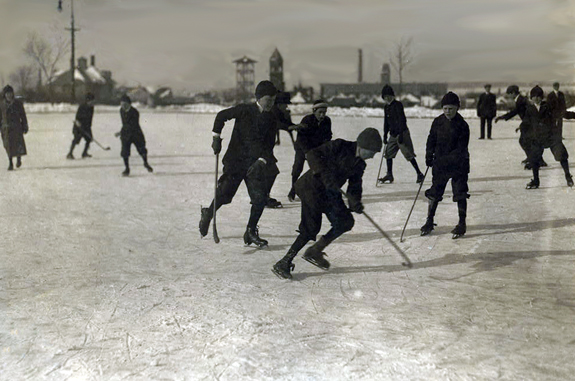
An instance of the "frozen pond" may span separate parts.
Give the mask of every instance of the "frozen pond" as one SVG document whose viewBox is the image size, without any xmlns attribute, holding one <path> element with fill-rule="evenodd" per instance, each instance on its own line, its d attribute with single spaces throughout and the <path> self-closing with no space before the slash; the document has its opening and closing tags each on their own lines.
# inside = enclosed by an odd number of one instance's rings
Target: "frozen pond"
<svg viewBox="0 0 575 381">
<path fill-rule="evenodd" d="M 282 133 L 282 145 L 275 149 L 281 172 L 271 193 L 286 205 L 282 210 L 266 210 L 260 222 L 260 235 L 271 242 L 266 251 L 243 246 L 242 237 L 249 214 L 249 199 L 243 184 L 231 205 L 224 206 L 218 214 L 219 246 L 209 236 L 200 240 L 198 226 L 200 206 L 212 201 L 215 162 L 210 146 L 214 115 L 141 112 L 141 123 L 148 142 L 149 160 L 155 171 L 149 175 L 133 149 L 131 177 L 121 178 L 120 142 L 112 134 L 120 129 L 119 113 L 95 113 L 94 135 L 110 152 L 91 145 L 92 159 L 65 160 L 71 137 L 73 114 L 29 114 L 30 131 L 26 138 L 29 152 L 21 169 L 11 172 L 0 170 L 0 226 L 3 238 L 0 242 L 0 378 L 4 380 L 570 380 L 575 372 L 575 190 L 566 187 L 561 167 L 547 150 L 544 156 L 549 166 L 541 171 L 542 188 L 530 191 L 524 189 L 532 174 L 522 169 L 516 121 L 494 124 L 494 141 L 478 140 L 479 120 L 471 119 L 471 165 L 467 236 L 453 241 L 449 232 L 457 222 L 457 208 L 450 198 L 450 187 L 436 214 L 437 228 L 429 237 L 419 237 L 419 228 L 425 221 L 427 203 L 420 197 L 409 223 L 404 243 L 398 238 L 417 191 L 416 174 L 400 153 L 394 162 L 395 183 L 378 187 L 374 186 L 381 155 L 369 161 L 364 180 L 364 202 L 367 212 L 387 231 L 414 262 L 413 270 L 401 267 L 401 258 L 362 215 L 355 215 L 356 227 L 327 248 L 332 267 L 327 273 L 296 257 L 293 282 L 280 280 L 270 270 L 294 241 L 300 213 L 299 204 L 287 201 L 293 150 L 287 134 Z M 334 136 L 353 140 L 364 127 L 382 128 L 382 118 L 334 117 Z M 408 121 L 420 166 L 424 167 L 424 147 L 431 119 L 414 119 Z M 565 123 L 566 148 L 575 156 L 575 123 Z M 233 127 L 229 123 L 224 130 L 224 150 Z M 79 158 L 83 144 L 74 153 Z"/>
</svg>

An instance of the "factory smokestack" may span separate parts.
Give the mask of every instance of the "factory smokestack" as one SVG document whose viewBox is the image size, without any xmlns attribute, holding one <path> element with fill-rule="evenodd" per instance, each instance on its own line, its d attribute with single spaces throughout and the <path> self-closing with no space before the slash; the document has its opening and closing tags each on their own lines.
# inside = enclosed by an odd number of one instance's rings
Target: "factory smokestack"
<svg viewBox="0 0 575 381">
<path fill-rule="evenodd" d="M 362 83 L 363 81 L 363 70 L 362 53 L 362 49 L 359 49 L 358 52 L 358 83 Z"/>
</svg>

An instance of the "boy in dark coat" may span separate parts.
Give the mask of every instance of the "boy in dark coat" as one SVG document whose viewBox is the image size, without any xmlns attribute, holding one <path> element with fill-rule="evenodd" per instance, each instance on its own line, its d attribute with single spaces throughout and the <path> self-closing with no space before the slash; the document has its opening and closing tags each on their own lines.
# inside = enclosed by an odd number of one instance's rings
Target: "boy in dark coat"
<svg viewBox="0 0 575 381">
<path fill-rule="evenodd" d="M 443 195 L 448 182 L 451 178 L 453 201 L 458 203 L 459 223 L 452 231 L 454 239 L 466 234 L 466 218 L 468 191 L 468 174 L 470 170 L 469 154 L 468 149 L 470 131 L 467 123 L 461 115 L 457 112 L 460 106 L 459 96 L 452 92 L 448 92 L 443 98 L 441 102 L 443 114 L 435 119 L 432 123 L 426 146 L 426 165 L 432 168 L 432 185 L 430 189 L 426 190 L 425 194 L 429 201 L 427 221 L 421 228 L 421 235 L 428 235 L 434 228 L 434 217 L 439 202 L 443 199 Z"/>
<path fill-rule="evenodd" d="M 121 154 L 125 164 L 125 171 L 121 174 L 124 176 L 129 176 L 130 172 L 129 161 L 131 150 L 131 145 L 134 144 L 144 163 L 144 167 L 150 172 L 153 172 L 153 168 L 148 164 L 147 157 L 147 151 L 145 138 L 139 123 L 139 112 L 131 104 L 131 99 L 126 95 L 121 96 L 121 105 L 120 112 L 122 123 L 122 127 L 121 131 L 115 134 L 116 137 L 120 136 L 122 145 Z"/>
<path fill-rule="evenodd" d="M 301 173 L 305 164 L 306 154 L 308 151 L 319 146 L 324 143 L 332 139 L 331 119 L 326 114 L 328 106 L 327 101 L 320 99 L 315 101 L 312 107 L 312 114 L 306 115 L 302 120 L 299 125 L 293 125 L 290 129 L 297 131 L 297 136 L 295 144 L 295 156 L 292 168 L 292 186 L 288 194 L 288 198 L 291 202 L 295 200 L 295 184 Z"/>
<path fill-rule="evenodd" d="M 483 87 L 485 88 L 485 92 L 480 95 L 477 105 L 477 116 L 480 117 L 480 135 L 479 139 L 485 139 L 485 124 L 487 124 L 487 138 L 492 139 L 491 135 L 492 129 L 492 121 L 496 114 L 496 95 L 490 92 L 491 88 L 491 84 L 487 84 Z"/>
<path fill-rule="evenodd" d="M 407 125 L 403 106 L 401 102 L 396 100 L 394 92 L 391 86 L 385 85 L 382 90 L 382 97 L 384 101 L 384 127 L 383 142 L 385 149 L 383 154 L 386 159 L 387 169 L 387 174 L 382 178 L 378 179 L 379 183 L 383 184 L 387 182 L 393 183 L 394 179 L 392 171 L 393 161 L 399 149 L 407 161 L 411 163 L 415 170 L 417 175 L 416 183 L 421 183 L 424 179 L 424 175 L 420 170 L 417 163 L 413 145 Z"/>
<path fill-rule="evenodd" d="M 558 134 L 562 135 L 563 117 L 566 111 L 566 103 L 565 96 L 563 92 L 559 91 L 560 85 L 557 81 L 553 85 L 553 91 L 550 92 L 547 97 L 547 101 L 551 110 L 554 121 L 554 129 L 556 129 Z"/>
<path fill-rule="evenodd" d="M 517 115 L 519 116 L 522 122 L 515 132 L 520 131 L 519 143 L 526 155 L 526 159 L 521 163 L 525 164 L 525 169 L 532 169 L 528 161 L 529 149 L 525 132 L 528 127 L 526 123 L 523 123 L 528 102 L 527 97 L 521 95 L 518 86 L 514 85 L 509 85 L 506 91 L 506 99 L 514 99 L 514 108 L 505 114 L 495 118 L 495 123 L 502 119 L 506 121 Z M 544 165 L 547 165 L 543 162 Z"/>
<path fill-rule="evenodd" d="M 299 234 L 287 253 L 283 258 L 274 265 L 272 270 L 278 277 L 288 279 L 292 277 L 291 272 L 294 268 L 292 261 L 301 249 L 311 240 L 315 240 L 321 228 L 322 214 L 326 215 L 331 224 L 331 229 L 306 251 L 303 258 L 314 265 L 326 270 L 330 268 L 330 263 L 324 258 L 325 254 L 323 251 L 330 243 L 353 227 L 354 219 L 350 211 L 362 214 L 363 206 L 361 201 L 362 193 L 362 178 L 366 165 L 365 160 L 372 158 L 382 147 L 382 137 L 375 128 L 367 128 L 358 135 L 357 142 L 352 142 L 341 139 L 329 141 L 318 147 L 309 151 L 306 155 L 310 169 L 298 179 L 295 185 L 296 194 L 301 198 L 301 220 L 298 230 Z M 349 208 L 344 203 L 340 188 L 348 181 L 347 193 Z"/>
<path fill-rule="evenodd" d="M 28 131 L 28 126 L 26 114 L 22 102 L 15 98 L 13 89 L 10 85 L 6 85 L 3 90 L 3 96 L 0 102 L 0 127 L 3 143 L 9 159 L 9 171 L 14 169 L 13 158 L 15 155 L 17 159 L 16 167 L 22 166 L 21 156 L 27 155 L 27 151 L 24 136 Z"/>
<path fill-rule="evenodd" d="M 543 152 L 545 148 L 550 148 L 556 161 L 559 161 L 564 171 L 566 182 L 569 187 L 573 187 L 573 180 L 569 170 L 568 157 L 568 153 L 562 141 L 561 131 L 557 128 L 553 109 L 550 104 L 544 101 L 544 93 L 540 86 L 535 86 L 530 92 L 530 97 L 532 102 L 527 105 L 525 117 L 525 121 L 528 127 L 526 132 L 529 149 L 529 154 L 528 159 L 533 171 L 533 178 L 526 186 L 527 189 L 536 189 L 540 186 L 539 169 L 541 165 Z"/>
<path fill-rule="evenodd" d="M 271 112 L 278 92 L 272 82 L 266 80 L 259 83 L 256 88 L 255 93 L 257 102 L 248 104 L 242 104 L 220 111 L 216 116 L 213 127 L 213 139 L 212 148 L 216 156 L 221 150 L 221 132 L 226 121 L 235 119 L 234 127 L 228 148 L 223 159 L 223 173 L 218 181 L 216 192 L 216 205 L 213 200 L 209 208 L 201 208 L 201 216 L 199 228 L 202 237 L 207 235 L 210 222 L 213 217 L 214 205 L 217 211 L 222 205 L 230 204 L 242 180 L 246 183 L 252 206 L 245 234 L 243 238 L 246 245 L 253 243 L 259 247 L 266 247 L 269 242 L 260 238 L 257 225 L 268 200 L 270 190 L 275 178 L 279 172 L 273 152 L 278 124 L 277 113 Z"/>
<path fill-rule="evenodd" d="M 92 157 L 88 152 L 89 146 L 92 139 L 92 129 L 91 129 L 94 110 L 95 98 L 93 94 L 87 93 L 85 98 L 85 102 L 79 106 L 76 115 L 73 128 L 73 135 L 74 135 L 70 150 L 67 156 L 68 159 L 74 159 L 73 152 L 75 145 L 79 144 L 82 138 L 85 140 L 85 146 L 82 154 L 82 158 Z"/>
</svg>

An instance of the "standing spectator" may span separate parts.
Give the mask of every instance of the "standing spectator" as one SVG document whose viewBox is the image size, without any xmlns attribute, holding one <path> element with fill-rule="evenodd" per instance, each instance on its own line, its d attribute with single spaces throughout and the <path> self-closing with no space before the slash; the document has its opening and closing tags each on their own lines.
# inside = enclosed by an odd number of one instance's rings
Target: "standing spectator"
<svg viewBox="0 0 575 381">
<path fill-rule="evenodd" d="M 496 115 L 496 98 L 495 94 L 491 93 L 491 85 L 487 83 L 484 87 L 486 91 L 480 95 L 477 105 L 477 116 L 480 117 L 480 135 L 479 139 L 485 139 L 485 124 L 487 124 L 487 138 L 492 140 L 492 123 L 493 119 Z"/>
<path fill-rule="evenodd" d="M 553 91 L 548 94 L 547 98 L 547 102 L 550 108 L 553 119 L 553 124 L 554 134 L 563 137 L 562 132 L 563 121 L 563 117 L 566 111 L 566 105 L 565 96 L 563 92 L 559 91 L 560 85 L 557 81 L 553 85 Z"/>
<path fill-rule="evenodd" d="M 26 114 L 22 102 L 16 99 L 13 88 L 9 84 L 3 88 L 3 98 L 0 102 L 0 119 L 1 133 L 3 144 L 9 159 L 9 164 L 8 171 L 14 170 L 13 159 L 14 155 L 17 158 L 16 167 L 20 167 L 22 164 L 21 157 L 27 154 L 26 146 L 24 136 L 28 131 L 28 126 Z"/>
<path fill-rule="evenodd" d="M 68 159 L 74 159 L 73 152 L 75 145 L 79 144 L 82 138 L 85 140 L 85 146 L 82 154 L 82 158 L 87 158 L 92 156 L 88 152 L 89 146 L 92 139 L 92 122 L 94 110 L 95 98 L 92 93 L 88 93 L 85 98 L 85 102 L 81 104 L 78 108 L 73 128 L 73 135 L 74 135 L 70 150 L 67 156 Z"/>
</svg>

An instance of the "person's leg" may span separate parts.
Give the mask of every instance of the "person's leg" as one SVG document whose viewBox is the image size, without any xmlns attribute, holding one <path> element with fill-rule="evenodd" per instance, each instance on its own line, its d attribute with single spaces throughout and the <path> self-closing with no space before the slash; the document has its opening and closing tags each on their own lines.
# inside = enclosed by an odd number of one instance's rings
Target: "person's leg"
<svg viewBox="0 0 575 381">
<path fill-rule="evenodd" d="M 452 183 L 453 201 L 457 203 L 458 207 L 458 211 L 459 221 L 456 227 L 452 231 L 454 238 L 457 238 L 464 235 L 466 231 L 467 199 L 469 198 L 468 178 L 468 174 L 461 174 L 453 177 L 451 181 Z"/>
<path fill-rule="evenodd" d="M 385 150 L 384 150 L 383 154 L 386 159 L 387 171 L 386 175 L 378 180 L 378 183 L 382 184 L 387 183 L 393 183 L 394 179 L 392 171 L 393 167 L 393 160 L 397 154 L 400 148 L 399 149 L 398 137 L 389 136 L 388 142 L 385 146 Z"/>
<path fill-rule="evenodd" d="M 429 189 L 425 191 L 425 196 L 429 199 L 428 208 L 428 212 L 426 222 L 421 228 L 421 235 L 428 235 L 434 228 L 434 218 L 439 202 L 443 199 L 443 195 L 449 178 L 440 174 L 433 173 L 432 180 L 432 185 Z"/>
<path fill-rule="evenodd" d="M 13 161 L 13 157 L 10 155 L 8 155 L 9 163 L 9 165 L 8 170 L 10 171 L 14 169 Z"/>
<path fill-rule="evenodd" d="M 123 176 L 129 176 L 130 172 L 129 162 L 129 158 L 131 153 L 131 147 L 132 141 L 129 139 L 122 139 L 121 142 L 122 143 L 121 156 L 123 159 L 125 165 L 125 169 L 122 173 Z"/>
<path fill-rule="evenodd" d="M 482 117 L 480 117 L 480 135 L 479 139 L 485 139 L 485 126 L 486 118 Z"/>
<path fill-rule="evenodd" d="M 67 156 L 68 159 L 74 159 L 73 152 L 73 151 L 75 147 L 80 141 L 82 137 L 82 136 L 77 127 L 76 126 L 73 130 L 73 135 L 74 135 L 69 152 Z"/>
<path fill-rule="evenodd" d="M 539 171 L 542 161 L 542 157 L 544 149 L 541 143 L 535 139 L 531 139 L 529 145 L 529 149 L 528 160 L 532 170 L 533 174 L 533 179 L 526 185 L 526 189 L 536 189 L 540 186 Z"/>
<path fill-rule="evenodd" d="M 19 168 L 20 168 L 22 164 L 21 157 L 22 156 L 17 156 L 16 167 Z"/>
<path fill-rule="evenodd" d="M 148 152 L 146 146 L 146 142 L 144 137 L 142 133 L 141 135 L 137 135 L 134 140 L 134 145 L 135 145 L 138 152 L 142 158 L 144 167 L 148 170 L 149 173 L 153 172 L 153 168 L 149 165 L 147 157 Z"/>
<path fill-rule="evenodd" d="M 265 208 L 273 181 L 270 181 L 270 176 L 276 177 L 279 172 L 276 165 L 266 165 L 262 173 L 256 175 L 252 174 L 245 177 L 245 181 L 252 205 L 249 218 L 244 236 L 244 242 L 248 245 L 253 243 L 260 247 L 267 246 L 268 242 L 265 240 L 260 238 L 257 225 Z"/>
<path fill-rule="evenodd" d="M 417 176 L 416 183 L 421 183 L 424 179 L 424 174 L 420 171 L 419 167 L 415 158 L 416 156 L 414 150 L 413 143 L 411 139 L 409 130 L 405 130 L 403 134 L 403 141 L 399 145 L 400 150 L 407 161 L 411 163 L 416 172 Z"/>
<path fill-rule="evenodd" d="M 486 119 L 487 127 L 487 137 L 488 139 L 492 139 L 492 124 L 493 118 L 488 118 Z"/>
</svg>

